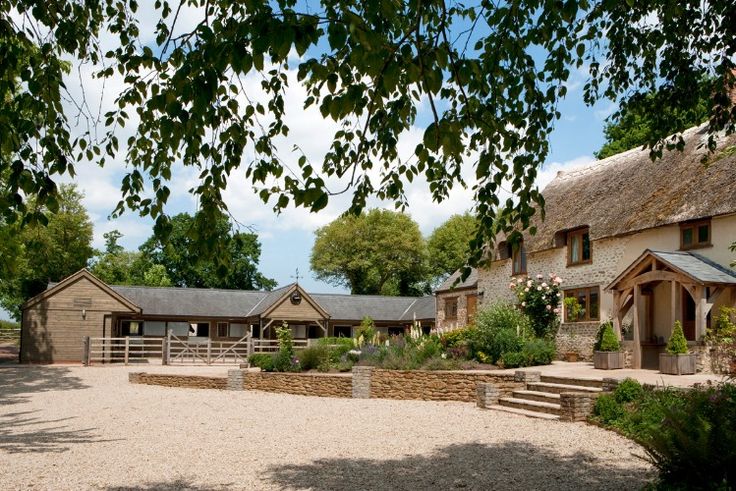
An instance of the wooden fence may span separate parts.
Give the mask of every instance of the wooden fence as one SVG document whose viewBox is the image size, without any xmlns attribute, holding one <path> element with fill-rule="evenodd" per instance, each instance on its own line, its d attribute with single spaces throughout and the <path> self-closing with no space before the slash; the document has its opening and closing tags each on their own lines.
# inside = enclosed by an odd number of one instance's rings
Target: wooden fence
<svg viewBox="0 0 736 491">
<path fill-rule="evenodd" d="M 0 343 L 17 342 L 20 338 L 21 331 L 19 327 L 15 329 L 0 329 Z"/>
<path fill-rule="evenodd" d="M 162 365 L 175 364 L 234 364 L 247 363 L 250 355 L 256 353 L 274 353 L 279 350 L 278 340 L 252 339 L 247 335 L 235 341 L 220 341 L 216 340 L 179 337 L 169 331 L 166 337 L 154 337 L 148 338 L 138 337 L 98 338 L 85 337 L 83 341 L 83 365 L 89 365 L 95 363 L 152 363 L 159 359 Z M 294 347 L 299 349 L 309 347 L 309 340 L 294 340 Z"/>
</svg>

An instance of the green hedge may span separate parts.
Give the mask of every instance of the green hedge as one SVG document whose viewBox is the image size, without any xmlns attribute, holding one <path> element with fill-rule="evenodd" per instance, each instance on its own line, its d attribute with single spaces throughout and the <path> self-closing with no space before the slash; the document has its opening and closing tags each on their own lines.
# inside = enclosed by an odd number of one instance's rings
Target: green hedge
<svg viewBox="0 0 736 491">
<path fill-rule="evenodd" d="M 12 330 L 20 328 L 20 324 L 16 322 L 10 321 L 0 320 L 0 330 Z"/>
</svg>

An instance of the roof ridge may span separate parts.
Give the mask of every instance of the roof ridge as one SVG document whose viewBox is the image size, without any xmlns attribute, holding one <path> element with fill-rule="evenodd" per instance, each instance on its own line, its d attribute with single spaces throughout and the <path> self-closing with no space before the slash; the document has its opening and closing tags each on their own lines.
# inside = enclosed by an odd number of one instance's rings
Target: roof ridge
<svg viewBox="0 0 736 491">
<path fill-rule="evenodd" d="M 367 298 L 380 298 L 384 299 L 389 298 L 411 299 L 415 299 L 414 300 L 426 297 L 432 297 L 433 295 L 412 296 L 390 295 L 366 294 L 335 293 L 309 293 L 310 296 L 314 297 L 315 295 L 326 296 L 356 297 Z"/>
<path fill-rule="evenodd" d="M 124 288 L 147 289 L 170 290 L 190 290 L 203 291 L 226 292 L 251 293 L 268 294 L 277 290 L 251 290 L 239 289 L 217 288 L 193 287 L 169 286 L 168 287 L 160 286 L 132 285 L 125 285 L 109 284 L 108 287 L 115 288 L 119 287 Z"/>
</svg>

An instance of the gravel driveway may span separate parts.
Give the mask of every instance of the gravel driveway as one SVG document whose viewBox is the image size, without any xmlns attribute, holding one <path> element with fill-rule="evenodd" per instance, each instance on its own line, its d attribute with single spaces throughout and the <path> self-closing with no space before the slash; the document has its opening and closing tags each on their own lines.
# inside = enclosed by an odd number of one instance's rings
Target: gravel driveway
<svg viewBox="0 0 736 491">
<path fill-rule="evenodd" d="M 610 432 L 583 424 L 538 420 L 480 409 L 471 404 L 409 401 L 329 399 L 262 393 L 168 388 L 128 384 L 127 373 L 133 369 L 121 367 L 1 367 L 0 374 L 0 488 L 58 490 L 94 489 L 113 490 L 156 489 L 383 489 L 638 489 L 655 474 L 637 455 L 643 455 L 641 448 Z"/>
</svg>

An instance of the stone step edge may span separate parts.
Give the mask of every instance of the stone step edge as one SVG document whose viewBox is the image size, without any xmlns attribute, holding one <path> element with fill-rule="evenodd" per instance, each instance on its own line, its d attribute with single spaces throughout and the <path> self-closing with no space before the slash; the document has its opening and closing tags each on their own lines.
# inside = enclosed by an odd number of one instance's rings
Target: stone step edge
<svg viewBox="0 0 736 491">
<path fill-rule="evenodd" d="M 497 405 L 493 405 L 488 407 L 488 409 L 524 416 L 533 418 L 549 420 L 558 420 L 560 419 L 559 415 L 534 411 L 527 410 L 514 407 L 505 406 Z"/>
<path fill-rule="evenodd" d="M 561 408 L 560 404 L 529 400 L 527 399 L 521 399 L 510 397 L 499 398 L 499 402 L 507 402 L 513 404 L 518 404 L 543 409 L 558 410 L 562 409 Z"/>
<path fill-rule="evenodd" d="M 543 392 L 539 391 L 527 390 L 515 390 L 511 393 L 514 395 L 521 395 L 522 397 L 518 397 L 522 399 L 524 398 L 523 396 L 541 397 L 548 399 L 559 401 L 561 399 L 560 394 L 556 393 Z"/>
<path fill-rule="evenodd" d="M 602 379 L 594 379 L 570 377 L 549 375 L 542 375 L 540 378 L 541 382 L 556 383 L 566 385 L 584 386 L 588 387 L 601 388 L 603 384 Z"/>
<path fill-rule="evenodd" d="M 526 385 L 537 387 L 546 387 L 553 388 L 566 389 L 570 392 L 590 392 L 594 393 L 603 392 L 602 388 L 593 387 L 585 386 L 580 386 L 563 384 L 547 382 L 531 382 Z"/>
</svg>

